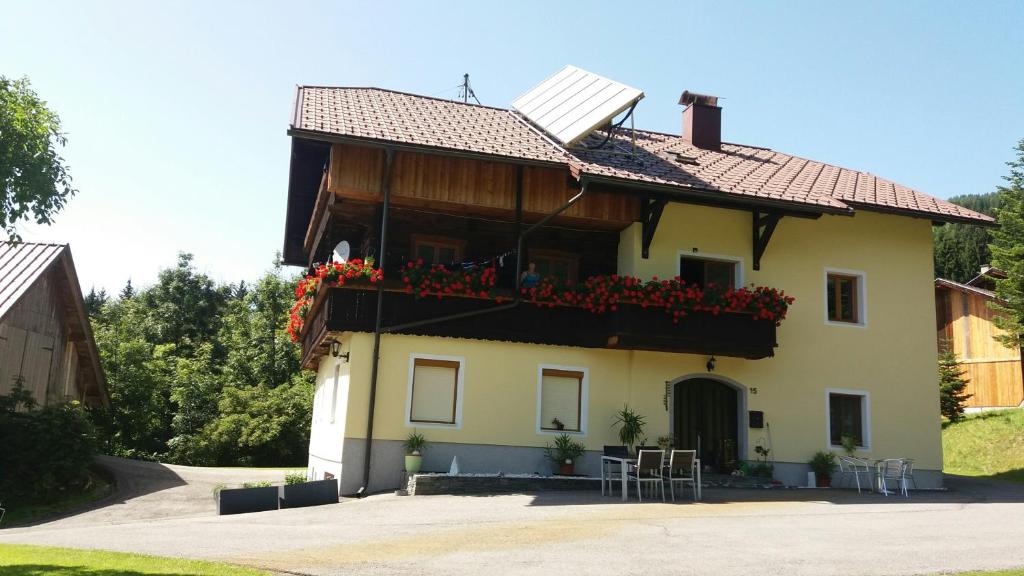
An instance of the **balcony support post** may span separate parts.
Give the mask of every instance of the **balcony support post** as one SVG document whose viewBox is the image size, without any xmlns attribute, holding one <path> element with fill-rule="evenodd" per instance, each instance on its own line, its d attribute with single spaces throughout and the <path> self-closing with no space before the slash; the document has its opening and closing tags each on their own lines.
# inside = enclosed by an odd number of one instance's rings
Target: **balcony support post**
<svg viewBox="0 0 1024 576">
<path fill-rule="evenodd" d="M 755 209 L 752 213 L 753 260 L 753 270 L 760 270 L 760 261 L 775 230 L 783 214 L 775 213 L 767 213 L 762 215 L 759 209 Z"/>
<path fill-rule="evenodd" d="M 372 367 L 370 385 L 365 450 L 364 454 L 363 479 L 359 494 L 364 495 L 368 489 L 370 474 L 376 392 L 379 372 L 379 360 L 382 323 L 383 283 L 379 282 L 377 286 L 377 296 Z M 387 229 L 389 213 L 391 178 L 394 156 L 394 150 L 390 148 L 384 148 L 385 160 L 381 177 L 382 202 L 380 236 L 380 248 L 377 264 L 379 269 L 383 270 L 386 262 L 387 238 Z"/>
<path fill-rule="evenodd" d="M 646 197 L 641 199 L 642 249 L 641 255 L 643 259 L 649 258 L 649 249 L 651 244 L 665 207 L 668 201 L 664 199 L 651 199 Z"/>
</svg>

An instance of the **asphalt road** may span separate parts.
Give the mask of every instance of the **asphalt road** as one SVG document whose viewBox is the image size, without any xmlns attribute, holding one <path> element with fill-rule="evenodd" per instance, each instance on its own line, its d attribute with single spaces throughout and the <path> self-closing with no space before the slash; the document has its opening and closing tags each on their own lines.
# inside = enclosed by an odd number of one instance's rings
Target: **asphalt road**
<svg viewBox="0 0 1024 576">
<path fill-rule="evenodd" d="M 276 570 L 310 574 L 543 574 L 558 572 L 590 574 L 665 574 L 908 575 L 1024 566 L 1024 486 L 952 479 L 950 493 L 913 493 L 910 499 L 834 490 L 705 490 L 705 503 L 627 503 L 590 493 L 489 496 L 376 496 L 320 507 L 221 517 L 186 501 L 204 491 L 176 486 L 130 498 L 110 512 L 100 510 L 38 526 L 0 531 L 0 541 L 106 549 L 229 561 Z M 174 469 L 182 480 L 210 483 L 216 471 Z M 177 490 L 179 495 L 159 505 L 161 494 Z M 162 509 L 170 515 L 156 518 L 152 512 Z"/>
</svg>

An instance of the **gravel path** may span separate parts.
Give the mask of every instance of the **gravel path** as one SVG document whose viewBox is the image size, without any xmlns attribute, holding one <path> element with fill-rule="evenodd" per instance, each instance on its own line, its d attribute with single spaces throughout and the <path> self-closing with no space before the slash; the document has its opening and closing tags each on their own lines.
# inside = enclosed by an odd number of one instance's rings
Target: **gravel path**
<svg viewBox="0 0 1024 576">
<path fill-rule="evenodd" d="M 484 496 L 415 496 L 378 495 L 327 506 L 224 517 L 213 516 L 211 505 L 159 505 L 152 499 L 171 492 L 209 496 L 208 488 L 174 486 L 134 498 L 122 505 L 132 510 L 130 518 L 101 510 L 41 526 L 0 531 L 0 541 L 99 548 L 228 561 L 307 574 L 547 574 L 554 571 L 581 574 L 670 573 L 674 574 L 903 575 L 1024 566 L 1024 486 L 952 478 L 950 493 L 913 493 L 910 499 L 834 490 L 705 490 L 705 503 L 626 503 L 591 493 Z M 217 472 L 173 468 L 177 477 L 190 482 L 216 483 Z M 142 512 L 150 507 L 154 510 L 171 510 L 176 517 L 159 518 Z"/>
</svg>

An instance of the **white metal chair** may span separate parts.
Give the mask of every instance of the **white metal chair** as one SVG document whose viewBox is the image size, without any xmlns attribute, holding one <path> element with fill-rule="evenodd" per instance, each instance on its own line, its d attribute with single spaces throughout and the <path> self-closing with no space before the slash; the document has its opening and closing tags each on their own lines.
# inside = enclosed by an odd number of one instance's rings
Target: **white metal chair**
<svg viewBox="0 0 1024 576">
<path fill-rule="evenodd" d="M 606 484 L 602 484 L 602 495 L 607 485 L 608 494 L 613 494 L 615 486 L 621 483 L 623 465 L 613 462 L 609 462 L 602 459 L 603 477 Z M 604 445 L 603 455 L 608 456 L 612 456 L 624 458 L 628 457 L 628 450 L 626 446 Z"/>
<path fill-rule="evenodd" d="M 655 489 L 660 486 L 663 503 L 665 501 L 663 468 L 664 466 L 664 450 L 641 450 L 638 455 L 637 463 L 629 468 L 627 472 L 627 481 L 636 481 L 638 496 L 640 502 L 642 502 L 642 485 L 647 484 L 652 485 Z"/>
<path fill-rule="evenodd" d="M 917 489 L 916 482 L 913 475 L 914 459 L 903 459 L 905 466 L 903 474 L 905 481 L 910 483 L 916 491 Z"/>
<path fill-rule="evenodd" d="M 888 482 L 892 481 L 896 483 L 897 492 L 908 498 L 907 483 L 904 475 L 906 468 L 906 463 L 903 459 L 895 458 L 882 460 L 878 464 L 878 476 L 879 488 L 885 496 L 889 496 Z"/>
<path fill-rule="evenodd" d="M 867 461 L 850 456 L 842 456 L 838 459 L 841 475 L 841 482 L 848 484 L 851 477 L 855 481 L 858 493 L 861 493 L 862 488 L 860 480 L 860 475 L 865 475 L 865 487 L 872 486 L 873 472 L 871 465 Z"/>
<path fill-rule="evenodd" d="M 668 479 L 672 501 L 675 502 L 674 487 L 675 483 L 688 483 L 692 486 L 694 502 L 698 499 L 697 490 L 696 450 L 672 450 L 670 456 L 670 460 L 668 468 Z"/>
</svg>

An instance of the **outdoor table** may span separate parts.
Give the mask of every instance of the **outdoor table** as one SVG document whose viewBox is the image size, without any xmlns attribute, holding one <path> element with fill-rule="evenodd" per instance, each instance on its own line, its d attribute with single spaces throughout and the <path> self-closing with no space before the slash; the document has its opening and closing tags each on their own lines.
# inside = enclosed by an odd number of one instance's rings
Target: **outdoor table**
<svg viewBox="0 0 1024 576">
<path fill-rule="evenodd" d="M 620 474 L 622 501 L 628 501 L 628 493 L 627 467 L 637 462 L 636 458 L 601 455 L 601 479 L 602 495 L 605 495 L 605 477 L 606 463 L 617 463 L 620 467 Z M 697 496 L 697 500 L 702 500 L 701 469 L 700 459 L 696 459 L 695 462 L 696 475 L 695 479 Z"/>
</svg>

